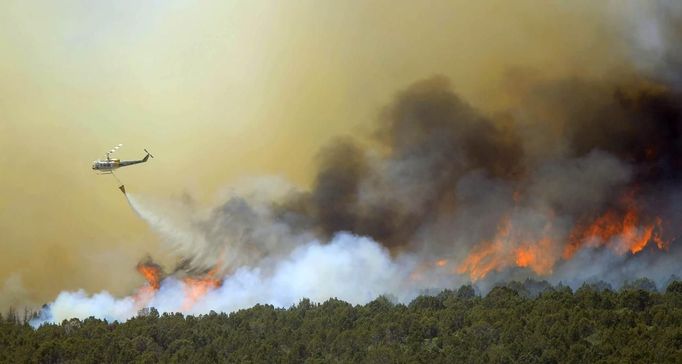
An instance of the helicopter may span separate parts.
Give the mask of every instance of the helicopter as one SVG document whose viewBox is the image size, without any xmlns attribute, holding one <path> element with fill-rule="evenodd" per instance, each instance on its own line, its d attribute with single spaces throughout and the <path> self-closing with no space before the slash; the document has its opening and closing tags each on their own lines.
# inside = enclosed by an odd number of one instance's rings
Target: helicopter
<svg viewBox="0 0 682 364">
<path fill-rule="evenodd" d="M 117 151 L 123 144 L 119 144 L 105 154 L 106 159 L 93 161 L 92 169 L 101 172 L 100 174 L 109 174 L 113 173 L 113 170 L 123 167 L 146 162 L 150 157 L 154 158 L 145 148 L 144 150 L 146 154 L 145 157 L 139 160 L 122 160 L 115 158 L 111 158 L 111 154 Z"/>
<path fill-rule="evenodd" d="M 99 160 L 93 161 L 92 169 L 101 173 L 97 174 L 110 174 L 118 180 L 114 173 L 114 170 L 123 167 L 141 163 L 145 163 L 150 157 L 155 158 L 145 148 L 144 150 L 146 154 L 142 159 L 138 160 L 122 160 L 115 158 L 111 158 L 111 154 L 117 151 L 123 144 L 119 144 L 113 148 L 106 153 L 105 154 L 106 159 Z M 122 184 L 118 187 L 125 195 L 126 193 L 125 186 Z"/>
</svg>

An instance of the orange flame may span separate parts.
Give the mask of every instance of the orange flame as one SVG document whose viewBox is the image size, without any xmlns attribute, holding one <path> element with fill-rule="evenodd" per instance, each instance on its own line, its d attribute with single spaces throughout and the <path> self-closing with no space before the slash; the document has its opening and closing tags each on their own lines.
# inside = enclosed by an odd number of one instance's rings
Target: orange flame
<svg viewBox="0 0 682 364">
<path fill-rule="evenodd" d="M 549 252 L 553 242 L 548 236 L 537 239 L 524 237 L 525 233 L 521 231 L 514 231 L 510 218 L 504 218 L 498 227 L 497 233 L 493 239 L 479 244 L 456 269 L 459 274 L 468 273 L 472 280 L 476 281 L 483 278 L 493 270 L 499 271 L 510 266 L 526 267 L 538 274 L 543 275 L 551 273 L 555 259 Z"/>
<path fill-rule="evenodd" d="M 485 242 L 472 252 L 469 255 L 462 264 L 460 264 L 456 271 L 461 274 L 468 272 L 470 277 L 474 281 L 478 280 L 484 277 L 491 271 L 495 269 L 501 269 L 503 265 L 498 252 L 502 250 L 500 243 L 497 239 L 493 241 Z"/>
<path fill-rule="evenodd" d="M 183 280 L 185 297 L 181 306 L 181 311 L 189 311 L 195 303 L 212 289 L 219 287 L 223 282 L 215 277 L 219 267 L 215 267 L 202 277 L 185 277 Z M 147 285 L 140 288 L 135 296 L 135 300 L 138 307 L 143 307 L 150 302 L 160 287 L 162 276 L 162 272 L 161 267 L 151 261 L 137 264 L 137 270 L 147 281 Z"/>
<path fill-rule="evenodd" d="M 611 209 L 596 218 L 589 225 L 581 224 L 574 227 L 563 247 L 551 239 L 552 233 L 551 223 L 554 217 L 552 210 L 547 212 L 545 229 L 541 234 L 531 231 L 520 231 L 514 227 L 508 217 L 503 218 L 498 226 L 497 232 L 492 240 L 480 242 L 457 267 L 457 272 L 461 274 L 466 273 L 475 281 L 483 278 L 492 271 L 499 271 L 512 266 L 527 268 L 539 275 L 551 274 L 556 261 L 560 259 L 559 252 L 563 249 L 562 257 L 566 260 L 571 259 L 577 251 L 586 246 L 607 247 L 619 254 L 631 253 L 636 254 L 640 252 L 651 242 L 662 250 L 668 249 L 669 242 L 662 239 L 662 220 L 657 217 L 650 223 L 645 223 L 641 217 L 632 190 L 621 198 L 621 209 Z"/>
<path fill-rule="evenodd" d="M 186 277 L 183 281 L 184 284 L 185 298 L 183 302 L 181 310 L 186 311 L 190 310 L 198 300 L 205 296 L 210 290 L 220 287 L 222 285 L 222 281 L 214 277 L 217 272 L 217 267 L 211 270 L 203 277 L 198 278 L 192 277 Z"/>
<path fill-rule="evenodd" d="M 222 280 L 215 277 L 219 274 L 220 269 L 222 266 L 226 252 L 223 248 L 213 268 L 206 273 L 203 277 L 195 278 L 197 277 L 186 277 L 183 281 L 184 284 L 185 298 L 183 302 L 181 310 L 186 311 L 190 310 L 198 300 L 205 296 L 210 290 L 220 287 L 222 284 Z"/>
<path fill-rule="evenodd" d="M 587 227 L 578 226 L 574 229 L 564 250 L 563 255 L 564 259 L 570 259 L 582 246 L 608 246 L 620 254 L 628 252 L 636 254 L 643 250 L 649 242 L 653 241 L 659 249 L 666 249 L 667 243 L 661 238 L 662 222 L 658 216 L 652 224 L 640 224 L 640 219 L 637 208 L 631 196 L 627 196 L 623 199 L 626 204 L 626 211 L 622 216 L 615 210 L 609 210 L 597 218 Z"/>
<path fill-rule="evenodd" d="M 509 218 L 504 218 L 499 225 L 497 232 L 492 240 L 479 243 L 456 269 L 459 274 L 466 273 L 475 281 L 483 278 L 492 271 L 498 271 L 514 266 L 530 269 L 537 274 L 544 275 L 551 273 L 555 263 L 560 258 L 554 252 L 555 242 L 550 238 L 551 224 L 547 224 L 541 238 L 535 237 L 533 232 L 515 231 Z M 636 254 L 640 252 L 652 241 L 660 250 L 668 249 L 669 242 L 662 239 L 662 221 L 657 216 L 652 223 L 643 223 L 634 198 L 634 194 L 630 192 L 621 199 L 624 210 L 610 209 L 587 225 L 576 225 L 570 234 L 567 243 L 563 248 L 563 259 L 571 259 L 577 251 L 586 246 L 606 246 L 619 254 L 631 253 Z"/>
<path fill-rule="evenodd" d="M 540 275 L 546 275 L 552 272 L 554 261 L 555 260 L 548 256 L 547 251 L 551 249 L 552 244 L 552 240 L 546 237 L 545 237 L 534 243 L 532 242 L 523 244 L 515 250 L 515 264 L 519 267 L 527 267 L 531 269 L 536 273 Z"/>
<path fill-rule="evenodd" d="M 158 290 L 160 286 L 161 268 L 157 265 L 153 263 L 139 263 L 137 266 L 137 270 L 147 281 L 149 286 L 153 288 L 154 290 Z"/>
<path fill-rule="evenodd" d="M 474 281 L 478 280 L 484 277 L 492 270 L 500 270 L 507 265 L 503 262 L 504 248 L 504 243 L 509 237 L 511 225 L 509 219 L 505 218 L 499 226 L 497 233 L 492 241 L 487 241 L 482 243 L 470 253 L 468 257 L 458 266 L 457 271 L 460 274 L 468 272 L 470 277 Z"/>
<path fill-rule="evenodd" d="M 519 248 L 518 248 L 516 252 L 516 261 L 515 259 L 516 264 L 520 267 L 528 267 L 536 258 L 536 256 L 534 252 L 529 249 Z"/>
<path fill-rule="evenodd" d="M 160 283 L 162 276 L 162 271 L 160 266 L 150 261 L 148 262 L 142 262 L 137 265 L 136 269 L 145 279 L 148 284 L 140 288 L 134 298 L 137 304 L 140 308 L 145 306 L 153 298 L 155 293 L 160 287 Z"/>
<path fill-rule="evenodd" d="M 498 231 L 492 240 L 480 243 L 465 259 L 457 268 L 459 274 L 467 273 L 473 281 L 482 279 L 492 271 L 500 271 L 506 268 L 515 266 L 529 269 L 539 275 L 546 275 L 552 272 L 554 264 L 559 257 L 554 248 L 555 242 L 551 237 L 552 224 L 551 222 L 554 217 L 552 211 L 548 211 L 546 222 L 542 232 L 526 231 L 514 227 L 510 219 L 505 217 L 498 226 Z"/>
</svg>

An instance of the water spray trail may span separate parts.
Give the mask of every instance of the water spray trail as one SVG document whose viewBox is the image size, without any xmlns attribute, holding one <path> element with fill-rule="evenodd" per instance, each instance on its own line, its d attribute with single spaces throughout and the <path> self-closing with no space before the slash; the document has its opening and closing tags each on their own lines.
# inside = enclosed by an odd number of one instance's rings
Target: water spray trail
<svg viewBox="0 0 682 364">
<path fill-rule="evenodd" d="M 189 238 L 189 237 L 177 228 L 177 224 L 171 222 L 169 218 L 165 218 L 144 207 L 140 201 L 135 196 L 128 193 L 129 194 L 125 194 L 127 202 L 133 211 L 155 231 L 159 233 L 163 236 L 172 240 L 177 240 Z"/>
<path fill-rule="evenodd" d="M 124 193 L 124 195 L 129 206 L 134 213 L 141 219 L 147 221 L 142 215 L 136 206 L 131 199 L 132 198 L 129 193 Z"/>
<path fill-rule="evenodd" d="M 180 206 L 175 205 L 167 206 L 157 206 L 155 210 L 151 207 L 153 203 L 142 203 L 141 199 L 136 195 L 127 193 L 126 198 L 132 210 L 156 233 L 161 237 L 163 242 L 169 245 L 172 250 L 179 256 L 187 259 L 187 262 L 192 263 L 200 260 L 201 262 L 192 265 L 201 268 L 197 270 L 213 268 L 213 264 L 207 262 L 214 261 L 217 257 L 206 250 L 208 244 L 202 231 L 193 226 L 193 218 L 188 212 L 183 210 Z M 156 211 L 166 211 L 163 214 Z M 177 214 L 172 216 L 171 211 Z"/>
</svg>

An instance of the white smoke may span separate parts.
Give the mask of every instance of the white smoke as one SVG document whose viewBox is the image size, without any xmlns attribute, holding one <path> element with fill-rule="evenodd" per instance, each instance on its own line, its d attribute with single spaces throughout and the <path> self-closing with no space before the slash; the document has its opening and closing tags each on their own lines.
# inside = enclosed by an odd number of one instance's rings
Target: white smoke
<svg viewBox="0 0 682 364">
<path fill-rule="evenodd" d="M 135 300 L 131 297 L 127 297 L 120 299 L 113 297 L 109 292 L 103 291 L 99 293 L 91 295 L 86 294 L 82 289 L 74 292 L 65 291 L 60 293 L 54 301 L 41 311 L 39 317 L 31 321 L 31 325 L 36 327 L 48 322 L 56 323 L 73 318 L 86 319 L 84 318 L 93 317 L 114 321 L 115 320 L 123 321 L 132 317 L 136 311 Z"/>
<path fill-rule="evenodd" d="M 145 306 L 158 308 L 159 312 L 181 312 L 195 314 L 206 313 L 211 310 L 229 312 L 250 307 L 258 303 L 271 304 L 281 308 L 296 304 L 303 297 L 317 302 L 336 297 L 354 304 L 364 304 L 383 294 L 390 294 L 402 302 L 407 302 L 419 294 L 424 285 L 432 285 L 432 281 L 414 279 L 411 275 L 416 266 L 414 261 L 407 256 L 393 260 L 385 248 L 370 239 L 340 232 L 328 244 L 312 241 L 293 250 L 289 256 L 278 262 L 269 274 L 261 267 L 241 267 L 229 276 L 225 276 L 221 286 L 210 291 L 189 309 L 183 309 L 187 288 L 184 282 L 172 277 L 163 280 L 159 289 Z M 74 292 L 63 292 L 41 312 L 40 317 L 30 323 L 36 327 L 48 322 L 58 323 L 65 319 L 76 318 L 83 319 L 92 316 L 102 319 L 123 321 L 135 316 L 141 307 L 133 296 L 118 299 L 104 291 L 91 296 L 81 290 Z"/>
</svg>

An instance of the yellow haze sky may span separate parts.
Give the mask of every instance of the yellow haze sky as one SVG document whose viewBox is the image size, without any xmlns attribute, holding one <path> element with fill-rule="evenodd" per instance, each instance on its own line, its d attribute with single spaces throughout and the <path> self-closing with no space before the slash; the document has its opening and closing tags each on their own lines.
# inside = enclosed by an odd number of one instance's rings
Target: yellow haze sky
<svg viewBox="0 0 682 364">
<path fill-rule="evenodd" d="M 586 74 L 596 76 L 623 65 L 617 27 L 610 19 L 615 3 L 533 1 L 80 1 L 3 1 L 0 5 L 0 285 L 0 306 L 45 303 L 60 291 L 83 288 L 90 292 L 106 289 L 118 295 L 127 294 L 142 281 L 133 268 L 144 254 L 170 259 L 162 242 L 133 214 L 111 176 L 96 176 L 89 165 L 117 143 L 125 144 L 116 157 L 137 160 L 147 147 L 157 157 L 148 164 L 123 169 L 118 175 L 132 192 L 163 197 L 177 196 L 185 192 L 207 202 L 243 176 L 277 175 L 305 188 L 311 181 L 317 148 L 337 135 L 366 135 L 377 116 L 395 93 L 413 82 L 439 73 L 450 78 L 454 89 L 476 106 L 490 112 L 505 102 L 499 89 L 509 71 L 517 67 L 552 77 Z"/>
</svg>

